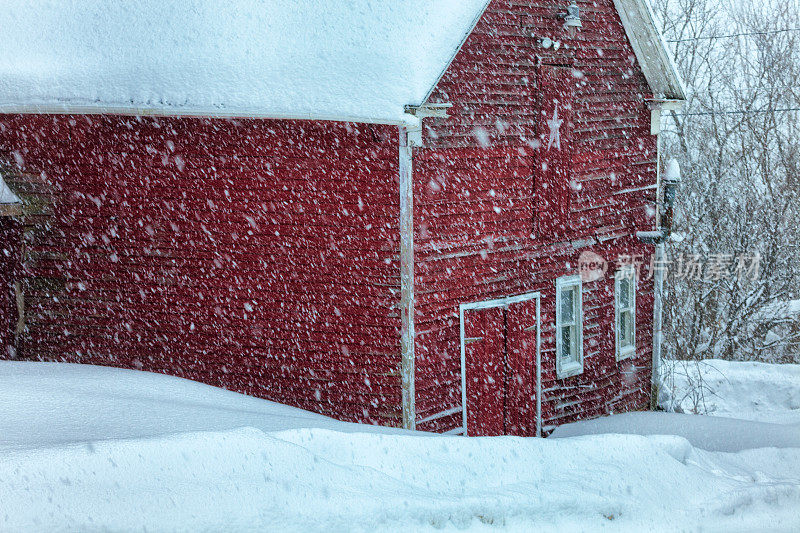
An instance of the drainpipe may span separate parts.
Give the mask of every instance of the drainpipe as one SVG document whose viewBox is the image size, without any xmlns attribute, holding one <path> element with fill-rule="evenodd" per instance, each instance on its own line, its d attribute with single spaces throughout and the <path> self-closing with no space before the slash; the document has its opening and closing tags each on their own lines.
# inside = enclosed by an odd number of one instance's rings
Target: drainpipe
<svg viewBox="0 0 800 533">
<path fill-rule="evenodd" d="M 663 268 L 656 268 L 654 283 L 654 303 L 653 340 L 651 382 L 651 410 L 657 409 L 660 384 L 660 365 L 662 357 L 663 335 L 663 295 L 664 275 Z M 661 161 L 662 139 L 660 128 L 657 137 L 657 187 L 656 220 L 657 227 L 663 229 L 661 217 L 661 203 L 663 196 L 661 174 Z M 656 243 L 655 250 L 654 265 L 664 265 L 665 251 L 664 237 Z M 659 122 L 660 120 L 660 109 L 659 111 Z"/>
<path fill-rule="evenodd" d="M 401 299 L 400 305 L 401 317 L 401 373 L 402 395 L 402 427 L 414 431 L 416 424 L 415 401 L 415 336 L 414 313 L 414 244 L 413 203 L 413 161 L 412 146 L 409 141 L 409 126 L 399 126 L 399 181 L 400 203 L 400 271 Z"/>
<path fill-rule="evenodd" d="M 648 101 L 648 106 L 651 111 L 651 134 L 656 135 L 657 149 L 657 173 L 656 224 L 657 231 L 638 232 L 637 237 L 643 242 L 655 245 L 654 265 L 658 266 L 654 275 L 653 352 L 651 386 L 651 407 L 655 408 L 657 401 L 658 386 L 660 382 L 660 366 L 663 342 L 663 318 L 664 274 L 663 267 L 666 254 L 665 243 L 670 238 L 672 230 L 673 208 L 676 193 L 680 180 L 680 170 L 675 159 L 669 162 L 666 174 L 662 183 L 661 164 L 662 140 L 661 135 L 661 115 L 663 110 L 680 109 L 685 103 L 681 100 L 657 98 Z M 662 217 L 662 205 L 665 211 Z"/>
<path fill-rule="evenodd" d="M 655 245 L 654 265 L 656 269 L 654 276 L 654 307 L 652 371 L 651 388 L 652 392 L 651 401 L 651 407 L 655 408 L 658 400 L 657 395 L 660 382 L 660 364 L 662 356 L 663 338 L 664 263 L 665 259 L 665 244 L 670 238 L 672 234 L 674 214 L 674 204 L 680 182 L 680 167 L 675 159 L 669 161 L 663 181 L 661 177 L 659 156 L 657 173 L 658 193 L 656 219 L 659 230 L 650 232 L 638 232 L 637 236 L 641 241 Z M 660 153 L 661 140 L 659 134 L 658 141 L 658 152 Z"/>
</svg>

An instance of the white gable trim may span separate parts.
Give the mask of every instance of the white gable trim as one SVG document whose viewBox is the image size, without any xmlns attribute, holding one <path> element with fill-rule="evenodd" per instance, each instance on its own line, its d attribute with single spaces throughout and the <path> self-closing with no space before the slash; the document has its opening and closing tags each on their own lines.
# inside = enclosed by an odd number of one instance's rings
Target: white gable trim
<svg viewBox="0 0 800 533">
<path fill-rule="evenodd" d="M 613 0 L 640 66 L 653 92 L 656 97 L 671 100 L 686 100 L 686 95 L 685 87 L 674 62 L 668 52 L 666 44 L 656 24 L 655 17 L 648 0 Z"/>
</svg>

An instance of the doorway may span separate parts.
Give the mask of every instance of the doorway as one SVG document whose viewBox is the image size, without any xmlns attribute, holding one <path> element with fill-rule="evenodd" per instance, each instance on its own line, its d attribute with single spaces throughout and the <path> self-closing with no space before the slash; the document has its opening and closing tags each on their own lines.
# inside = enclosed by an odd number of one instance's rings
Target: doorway
<svg viewBox="0 0 800 533">
<path fill-rule="evenodd" d="M 529 293 L 524 295 L 460 305 L 462 406 L 463 414 L 463 431 L 465 435 L 478 436 L 512 435 L 525 436 L 541 436 L 541 412 L 540 293 Z"/>
</svg>

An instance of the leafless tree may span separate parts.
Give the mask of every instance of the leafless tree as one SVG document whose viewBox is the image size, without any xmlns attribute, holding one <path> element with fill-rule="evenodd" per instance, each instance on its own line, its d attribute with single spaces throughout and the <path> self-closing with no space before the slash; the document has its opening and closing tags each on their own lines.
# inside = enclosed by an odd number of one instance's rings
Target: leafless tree
<svg viewBox="0 0 800 533">
<path fill-rule="evenodd" d="M 798 261 L 800 234 L 800 207 L 799 203 L 800 141 L 798 122 L 800 70 L 800 8 L 797 0 L 769 0 L 745 3 L 734 0 L 652 0 L 676 64 L 688 84 L 688 101 L 684 109 L 672 113 L 664 140 L 666 157 L 678 157 L 684 170 L 684 182 L 677 211 L 676 230 L 681 240 L 670 245 L 670 270 L 664 320 L 666 351 L 670 357 L 692 360 L 714 357 L 731 359 L 800 362 L 800 328 L 780 326 L 793 318 L 774 312 L 776 304 L 800 298 L 800 271 Z M 699 272 L 687 268 L 698 263 L 703 267 Z M 747 271 L 758 258 L 757 271 Z"/>
</svg>

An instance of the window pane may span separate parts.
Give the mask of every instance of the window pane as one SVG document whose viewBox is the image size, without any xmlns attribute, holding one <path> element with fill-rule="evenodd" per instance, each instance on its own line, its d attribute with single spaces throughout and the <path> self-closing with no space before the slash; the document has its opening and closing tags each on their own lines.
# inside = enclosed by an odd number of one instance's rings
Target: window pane
<svg viewBox="0 0 800 533">
<path fill-rule="evenodd" d="M 575 288 L 566 288 L 561 291 L 561 322 L 574 322 L 574 312 Z"/>
<path fill-rule="evenodd" d="M 620 297 L 620 308 L 628 308 L 630 305 L 630 286 L 631 286 L 629 278 L 621 278 L 619 286 L 620 290 L 619 299 Z"/>
<path fill-rule="evenodd" d="M 622 346 L 629 347 L 633 345 L 633 317 L 631 311 L 625 311 L 620 314 L 620 326 L 622 334 Z"/>
<path fill-rule="evenodd" d="M 577 345 L 578 339 L 576 326 L 571 326 L 570 329 L 571 340 L 572 342 L 570 346 L 570 352 L 571 360 L 577 362 L 578 358 L 578 349 Z"/>
<path fill-rule="evenodd" d="M 561 358 L 567 360 L 571 358 L 572 334 L 571 327 L 561 327 Z"/>
<path fill-rule="evenodd" d="M 627 318 L 625 312 L 620 312 L 619 319 L 619 332 L 620 342 L 622 346 L 626 345 Z"/>
</svg>

